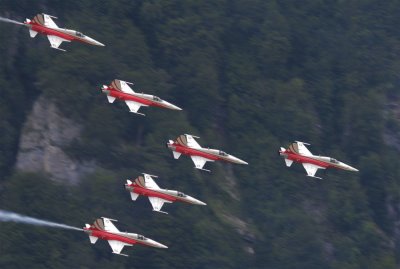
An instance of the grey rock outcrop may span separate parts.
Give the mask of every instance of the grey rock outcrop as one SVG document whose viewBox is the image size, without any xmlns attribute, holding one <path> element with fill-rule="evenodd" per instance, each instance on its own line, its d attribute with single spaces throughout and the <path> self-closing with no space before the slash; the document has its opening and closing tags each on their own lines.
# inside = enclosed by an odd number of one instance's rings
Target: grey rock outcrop
<svg viewBox="0 0 400 269">
<path fill-rule="evenodd" d="M 19 149 L 17 156 L 16 169 L 20 171 L 29 172 L 43 172 L 50 175 L 53 180 L 60 181 L 69 184 L 74 184 L 78 183 L 81 177 L 91 172 L 93 172 L 96 166 L 94 162 L 74 160 L 64 152 L 63 148 L 69 145 L 75 138 L 79 138 L 81 126 L 75 122 L 64 117 L 53 102 L 41 96 L 35 102 L 32 110 L 24 124 L 20 140 Z"/>
</svg>

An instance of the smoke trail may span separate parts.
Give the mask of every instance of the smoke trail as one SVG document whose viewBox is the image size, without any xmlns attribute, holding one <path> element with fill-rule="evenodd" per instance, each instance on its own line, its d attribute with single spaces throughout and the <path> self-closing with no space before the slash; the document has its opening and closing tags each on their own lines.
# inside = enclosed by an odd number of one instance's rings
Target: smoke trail
<svg viewBox="0 0 400 269">
<path fill-rule="evenodd" d="M 30 217 L 7 211 L 1 210 L 0 211 L 0 222 L 9 222 L 24 223 L 39 226 L 45 226 L 58 228 L 74 230 L 83 231 L 83 229 L 63 224 L 38 219 Z"/>
<path fill-rule="evenodd" d="M 24 25 L 23 23 L 13 20 L 6 18 L 0 16 L 0 21 L 11 23 L 17 24 L 20 25 Z"/>
</svg>

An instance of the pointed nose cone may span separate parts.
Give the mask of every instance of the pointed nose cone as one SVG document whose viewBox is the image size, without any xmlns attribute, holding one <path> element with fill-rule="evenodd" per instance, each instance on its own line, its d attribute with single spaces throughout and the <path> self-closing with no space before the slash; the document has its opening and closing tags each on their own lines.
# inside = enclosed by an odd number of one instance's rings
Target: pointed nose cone
<svg viewBox="0 0 400 269">
<path fill-rule="evenodd" d="M 248 165 L 248 163 L 244 161 L 239 159 L 239 163 L 238 161 L 239 164 Z"/>
<path fill-rule="evenodd" d="M 164 248 L 164 249 L 168 248 L 167 246 L 160 243 L 154 240 L 150 239 L 148 239 L 147 242 L 148 245 L 153 247 L 160 248 Z"/>
<path fill-rule="evenodd" d="M 163 105 L 164 104 L 166 108 L 173 110 L 181 110 L 183 109 L 166 101 L 163 101 Z"/>
<path fill-rule="evenodd" d="M 342 163 L 341 162 L 343 169 L 350 171 L 356 172 L 360 171 L 359 170 L 349 165 Z"/>
<path fill-rule="evenodd" d="M 95 45 L 99 46 L 103 46 L 103 47 L 106 45 L 100 42 L 96 41 L 95 40 Z"/>
<path fill-rule="evenodd" d="M 104 44 L 94 39 L 87 36 L 85 38 L 90 44 L 98 46 L 105 46 Z"/>
<path fill-rule="evenodd" d="M 353 167 L 349 166 L 348 165 L 348 170 L 351 171 L 355 172 L 359 172 L 359 170 Z"/>
<path fill-rule="evenodd" d="M 235 163 L 244 165 L 248 165 L 248 163 L 238 158 L 231 155 L 230 154 L 230 158 L 229 158 L 231 161 Z"/>
<path fill-rule="evenodd" d="M 207 205 L 207 204 L 201 201 L 190 196 L 188 196 L 186 197 L 188 202 L 192 204 L 199 205 L 205 205 L 203 206 Z"/>
</svg>

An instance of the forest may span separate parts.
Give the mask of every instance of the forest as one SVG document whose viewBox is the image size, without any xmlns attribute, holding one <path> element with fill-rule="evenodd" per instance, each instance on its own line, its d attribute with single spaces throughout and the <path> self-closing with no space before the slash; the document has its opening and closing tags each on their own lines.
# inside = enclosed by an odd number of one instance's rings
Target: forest
<svg viewBox="0 0 400 269">
<path fill-rule="evenodd" d="M 53 1 L 1 0 L 0 16 L 22 21 L 39 13 L 54 15 L 59 26 L 78 30 L 107 45 L 99 47 L 73 42 L 60 45 L 67 53 L 51 49 L 46 36 L 39 35 L 32 39 L 26 27 L 0 22 L 0 209 L 80 227 L 102 216 L 117 219 L 119 229 L 141 234 L 167 245 L 169 249 L 157 249 L 135 246 L 123 249 L 129 258 L 113 255 L 105 240 L 91 245 L 86 234 L 73 231 L 31 226 L 18 223 L 0 222 L 0 268 L 151 268 L 358 269 L 397 269 L 400 265 L 400 34 L 400 6 L 397 1 L 357 0 L 278 1 L 274 0 L 215 0 L 211 1 L 177 0 L 87 0 Z M 61 116 L 81 130 L 61 150 L 76 163 L 93 162 L 93 169 L 73 184 L 46 170 L 29 171 L 17 163 L 24 152 L 20 142 L 31 139 L 27 125 L 39 100 L 55 107 Z M 148 199 L 142 196 L 134 203 L 122 186 L 128 178 L 133 179 L 143 172 L 159 176 L 157 182 L 161 187 L 180 190 L 205 202 L 208 206 L 193 206 L 175 203 L 164 205 L 169 215 L 153 213 Z M 164 143 L 184 133 L 198 135 L 200 145 L 224 150 L 248 162 L 248 166 L 214 162 L 205 164 L 211 173 L 196 170 L 188 156 L 175 161 Z M 168 111 L 156 108 L 142 108 L 145 118 L 131 113 L 122 101 L 109 104 L 99 88 L 117 78 L 135 82 L 134 89 L 159 96 L 181 107 L 184 111 Z M 358 173 L 336 170 L 317 171 L 323 180 L 309 178 L 301 165 L 295 164 L 288 168 L 276 152 L 296 140 L 308 142 L 312 153 L 334 157 L 359 169 Z M 39 130 L 38 142 L 50 132 L 63 133 L 55 128 Z M 36 117 L 36 122 L 49 120 Z"/>
</svg>

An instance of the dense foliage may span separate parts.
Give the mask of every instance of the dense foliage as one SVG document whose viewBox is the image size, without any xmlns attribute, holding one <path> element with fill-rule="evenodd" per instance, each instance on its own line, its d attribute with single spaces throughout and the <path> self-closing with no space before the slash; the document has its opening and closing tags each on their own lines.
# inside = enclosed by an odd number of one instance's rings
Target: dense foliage
<svg viewBox="0 0 400 269">
<path fill-rule="evenodd" d="M 73 0 L 69 1 L 27 1 L 3 0 L 0 4 L 1 16 L 22 20 L 41 12 L 59 16 L 58 25 L 79 30 L 107 45 L 103 48 L 74 43 L 63 43 L 66 53 L 50 49 L 47 39 L 41 35 L 31 40 L 26 29 L 8 24 L 0 23 L 0 208 L 78 226 L 103 216 L 119 219 L 127 230 L 143 234 L 169 246 L 168 251 L 140 247 L 126 248 L 129 258 L 114 256 L 104 241 L 91 246 L 85 234 L 0 222 L 0 268 L 249 268 L 328 268 L 352 269 L 359 268 L 397 268 L 400 256 L 400 237 L 396 223 L 400 218 L 400 164 L 395 144 L 400 128 L 391 105 L 399 99 L 398 87 L 400 36 L 398 31 L 400 7 L 396 1 L 328 1 L 221 0 L 205 1 L 180 0 L 116 1 Z M 83 134 L 64 150 L 77 159 L 94 159 L 102 168 L 86 178 L 79 186 L 69 187 L 52 182 L 47 175 L 18 173 L 14 168 L 22 124 L 39 94 L 56 103 L 64 115 L 83 125 Z M 141 171 L 159 175 L 161 187 L 176 188 L 207 202 L 207 207 L 167 205 L 170 216 L 155 214 L 144 197 L 134 204 L 122 188 L 125 178 L 137 176 Z M 184 132 L 201 136 L 200 144 L 223 149 L 249 162 L 249 167 L 211 163 L 213 174 L 197 172 L 188 157 L 175 161 L 165 147 L 165 142 Z M 181 112 L 146 109 L 146 117 L 133 116 L 122 103 L 109 105 L 98 87 L 116 78 L 134 80 L 137 88 L 159 96 L 185 109 Z M 360 174 L 341 171 L 319 171 L 325 180 L 306 179 L 302 166 L 294 165 L 288 170 L 275 152 L 293 140 L 312 142 L 311 151 L 335 157 L 360 169 Z M 247 222 L 245 232 L 239 231 L 232 215 Z"/>
</svg>

